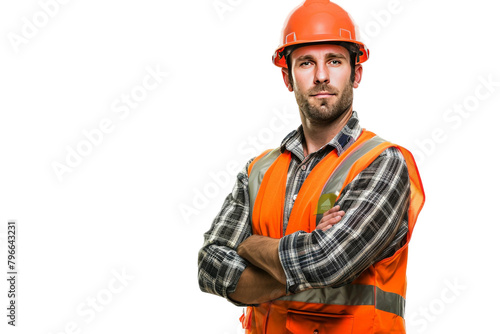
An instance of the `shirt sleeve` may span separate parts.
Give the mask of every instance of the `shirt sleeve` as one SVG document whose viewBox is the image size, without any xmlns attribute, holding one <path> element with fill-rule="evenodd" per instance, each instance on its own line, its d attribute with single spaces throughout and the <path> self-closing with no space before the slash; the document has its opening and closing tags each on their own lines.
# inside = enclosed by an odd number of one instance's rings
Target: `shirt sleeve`
<svg viewBox="0 0 500 334">
<path fill-rule="evenodd" d="M 253 159 L 248 162 L 246 166 L 237 176 L 237 180 L 232 192 L 226 198 L 220 211 L 214 220 L 210 228 L 204 235 L 204 243 L 198 254 L 198 277 L 200 289 L 205 292 L 221 296 L 227 299 L 231 302 L 239 306 L 244 305 L 230 299 L 228 295 L 234 291 L 241 275 L 247 266 L 247 262 L 237 254 L 237 248 L 240 243 L 251 235 L 251 228 L 249 217 L 248 166 Z"/>
<path fill-rule="evenodd" d="M 405 236 L 408 230 L 407 215 L 410 193 L 410 184 L 407 167 L 404 158 L 398 149 L 391 147 L 386 150 L 344 188 L 337 202 L 346 213 L 342 220 L 327 231 L 316 230 L 310 233 L 300 231 L 284 237 L 280 240 L 279 249 L 280 260 L 286 275 L 288 291 L 295 293 L 311 288 L 336 287 L 350 283 L 372 264 L 389 256 L 401 247 Z"/>
</svg>

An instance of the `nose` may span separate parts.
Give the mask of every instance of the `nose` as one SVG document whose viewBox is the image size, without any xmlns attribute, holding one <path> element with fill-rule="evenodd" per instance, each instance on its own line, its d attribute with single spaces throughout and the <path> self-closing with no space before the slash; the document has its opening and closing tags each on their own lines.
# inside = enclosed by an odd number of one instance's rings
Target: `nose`
<svg viewBox="0 0 500 334">
<path fill-rule="evenodd" d="M 330 82 L 329 77 L 329 72 L 327 67 L 326 64 L 318 63 L 316 67 L 315 76 L 315 83 L 318 84 L 326 83 L 328 84 Z"/>
</svg>

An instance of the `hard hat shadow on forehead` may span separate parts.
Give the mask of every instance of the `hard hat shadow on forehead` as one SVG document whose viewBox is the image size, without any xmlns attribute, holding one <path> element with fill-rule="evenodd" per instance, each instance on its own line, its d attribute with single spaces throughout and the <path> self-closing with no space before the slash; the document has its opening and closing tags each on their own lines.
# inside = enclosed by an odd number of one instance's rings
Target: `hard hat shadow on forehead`
<svg viewBox="0 0 500 334">
<path fill-rule="evenodd" d="M 281 42 L 272 57 L 274 65 L 287 69 L 287 65 L 284 52 L 287 47 L 304 44 L 309 44 L 321 42 L 344 42 L 356 44 L 359 48 L 356 64 L 364 63 L 369 58 L 369 50 L 359 39 L 359 33 L 358 28 L 350 16 L 344 9 L 328 0 L 307 0 L 291 12 L 285 21 L 281 36 Z"/>
</svg>

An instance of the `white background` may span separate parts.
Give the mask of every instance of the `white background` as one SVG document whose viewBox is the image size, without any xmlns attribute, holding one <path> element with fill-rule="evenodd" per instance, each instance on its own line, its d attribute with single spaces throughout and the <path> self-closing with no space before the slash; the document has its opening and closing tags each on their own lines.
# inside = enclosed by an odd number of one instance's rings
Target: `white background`
<svg viewBox="0 0 500 334">
<path fill-rule="evenodd" d="M 52 17 L 42 13 L 42 5 L 50 0 L 3 1 L 0 6 L 0 190 L 0 278 L 6 275 L 6 225 L 9 218 L 18 220 L 18 327 L 7 326 L 7 280 L 0 282 L 0 333 L 238 333 L 241 310 L 219 297 L 200 292 L 197 281 L 197 254 L 212 220 L 234 183 L 234 169 L 239 170 L 255 152 L 278 145 L 283 137 L 300 124 L 294 97 L 283 85 L 279 69 L 270 63 L 285 17 L 300 1 L 272 0 L 119 1 L 71 0 L 52 8 Z M 408 272 L 407 319 L 408 333 L 492 333 L 496 328 L 498 292 L 495 278 L 498 249 L 498 167 L 497 163 L 500 81 L 498 32 L 500 27 L 495 3 L 488 0 L 464 1 L 397 0 L 345 1 L 337 1 L 356 19 L 371 51 L 360 88 L 355 91 L 355 104 L 362 126 L 415 152 L 428 198 L 412 238 Z M 123 94 L 139 93 L 149 69 L 169 73 L 127 115 L 114 112 Z M 69 151 L 80 148 L 86 155 L 59 179 L 52 165 L 65 164 Z M 106 118 L 112 122 L 112 130 L 100 137 L 94 131 Z M 84 132 L 95 133 L 95 145 L 89 146 Z M 124 283 L 113 278 L 123 271 L 127 277 Z M 35 31 L 26 28 L 27 21 L 40 25 Z M 97 299 L 96 311 L 88 303 Z"/>
</svg>

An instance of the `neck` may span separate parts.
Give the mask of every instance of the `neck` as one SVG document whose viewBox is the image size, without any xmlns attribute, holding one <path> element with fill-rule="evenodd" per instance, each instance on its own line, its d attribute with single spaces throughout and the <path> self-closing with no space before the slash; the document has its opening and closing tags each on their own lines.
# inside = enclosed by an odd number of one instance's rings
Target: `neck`
<svg viewBox="0 0 500 334">
<path fill-rule="evenodd" d="M 342 129 L 350 118 L 352 114 L 352 105 L 351 108 L 337 119 L 331 123 L 327 124 L 319 124 L 311 123 L 301 112 L 301 118 L 305 140 L 305 142 L 303 145 L 304 152 L 304 156 L 307 156 L 311 153 L 318 151 L 322 147 L 332 140 Z"/>
</svg>

